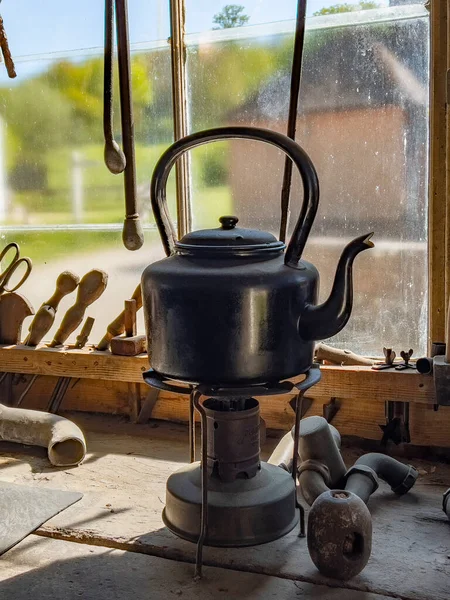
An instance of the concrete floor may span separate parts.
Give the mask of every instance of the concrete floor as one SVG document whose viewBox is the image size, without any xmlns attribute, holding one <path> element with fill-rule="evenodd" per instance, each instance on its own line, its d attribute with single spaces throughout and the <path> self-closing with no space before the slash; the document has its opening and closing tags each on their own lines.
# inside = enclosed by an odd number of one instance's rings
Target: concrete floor
<svg viewBox="0 0 450 600">
<path fill-rule="evenodd" d="M 364 571 L 349 582 L 338 582 L 321 576 L 310 560 L 304 539 L 299 539 L 294 532 L 275 542 L 245 549 L 205 548 L 204 580 L 196 583 L 192 581 L 195 546 L 173 536 L 164 526 L 161 519 L 167 476 L 185 462 L 187 457 L 187 427 L 158 422 L 143 426 L 132 425 L 121 419 L 72 415 L 86 431 L 89 454 L 82 466 L 71 469 L 52 469 L 42 452 L 18 450 L 10 445 L 0 446 L 0 478 L 6 481 L 56 489 L 77 490 L 85 494 L 82 500 L 48 522 L 37 532 L 0 558 L 0 598 L 20 600 L 33 596 L 33 600 L 85 598 L 95 600 L 186 597 L 191 598 L 320 598 L 326 600 L 381 600 L 387 598 L 400 598 L 404 600 L 448 600 L 450 596 L 450 523 L 441 510 L 442 491 L 450 484 L 450 466 L 411 460 L 420 470 L 421 475 L 413 491 L 402 498 L 396 497 L 383 485 L 372 498 L 369 507 L 373 515 L 374 535 L 372 555 Z M 351 465 L 360 451 L 345 451 L 346 464 Z M 264 450 L 266 455 L 277 441 L 269 438 Z"/>
</svg>

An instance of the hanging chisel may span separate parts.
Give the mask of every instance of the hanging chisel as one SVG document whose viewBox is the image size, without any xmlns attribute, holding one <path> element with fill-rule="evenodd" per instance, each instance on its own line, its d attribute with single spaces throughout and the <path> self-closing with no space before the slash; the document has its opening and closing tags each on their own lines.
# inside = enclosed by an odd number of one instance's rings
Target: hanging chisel
<svg viewBox="0 0 450 600">
<path fill-rule="evenodd" d="M 97 300 L 106 289 L 108 278 L 107 274 L 103 271 L 95 269 L 86 274 L 81 280 L 78 286 L 77 296 L 75 304 L 69 308 L 64 317 L 58 330 L 55 335 L 53 340 L 49 346 L 55 347 L 64 343 L 75 329 L 79 326 L 83 319 L 87 307 Z"/>
<path fill-rule="evenodd" d="M 62 298 L 75 290 L 79 283 L 79 277 L 75 274 L 69 271 L 64 271 L 57 278 L 55 291 L 49 300 L 41 305 L 29 327 L 29 333 L 23 344 L 29 346 L 36 346 L 50 330 L 54 322 L 57 310 Z"/>
</svg>

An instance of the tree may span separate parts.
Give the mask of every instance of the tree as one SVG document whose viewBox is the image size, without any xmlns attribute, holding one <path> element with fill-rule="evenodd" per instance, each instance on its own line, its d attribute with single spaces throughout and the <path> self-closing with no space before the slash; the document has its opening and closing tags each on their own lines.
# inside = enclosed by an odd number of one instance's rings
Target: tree
<svg viewBox="0 0 450 600">
<path fill-rule="evenodd" d="M 222 29 L 238 27 L 243 26 L 247 24 L 250 18 L 249 16 L 242 14 L 245 9 L 245 7 L 241 5 L 230 4 L 225 6 L 220 13 L 215 14 L 213 18 L 213 23 L 219 26 L 213 29 Z"/>
<path fill-rule="evenodd" d="M 350 3 L 336 4 L 322 9 L 313 13 L 313 16 L 321 16 L 333 14 L 350 12 L 362 10 L 368 10 L 378 8 L 382 5 L 372 0 L 361 0 L 356 4 L 348 4 Z"/>
</svg>

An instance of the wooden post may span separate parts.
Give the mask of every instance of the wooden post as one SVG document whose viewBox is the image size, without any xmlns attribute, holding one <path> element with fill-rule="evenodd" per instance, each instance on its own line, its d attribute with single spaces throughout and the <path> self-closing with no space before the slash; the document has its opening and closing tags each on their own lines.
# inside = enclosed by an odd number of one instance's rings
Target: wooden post
<svg viewBox="0 0 450 600">
<path fill-rule="evenodd" d="M 450 253 L 446 251 L 447 245 L 445 226 L 448 217 L 446 209 L 447 183 L 446 161 L 448 132 L 446 115 L 447 77 L 447 6 L 450 2 L 441 2 L 431 1 L 431 66 L 430 97 L 430 168 L 429 191 L 429 345 L 431 349 L 431 342 L 443 341 L 445 337 L 445 311 L 447 302 L 450 280 L 445 275 L 449 270 L 449 263 Z"/>
</svg>

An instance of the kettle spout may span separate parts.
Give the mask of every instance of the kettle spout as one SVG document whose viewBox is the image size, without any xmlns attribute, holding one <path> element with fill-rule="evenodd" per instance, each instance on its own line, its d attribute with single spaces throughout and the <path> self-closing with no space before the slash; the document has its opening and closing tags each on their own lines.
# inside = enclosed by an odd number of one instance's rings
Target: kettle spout
<svg viewBox="0 0 450 600">
<path fill-rule="evenodd" d="M 343 251 L 339 260 L 332 289 L 329 297 L 323 304 L 315 306 L 307 305 L 299 320 L 299 333 L 302 339 L 316 341 L 329 338 L 341 331 L 348 321 L 351 314 L 353 302 L 353 285 L 352 276 L 354 259 L 361 252 L 369 248 L 373 248 L 374 244 L 370 239 L 373 233 L 359 237 L 350 242 Z"/>
</svg>

